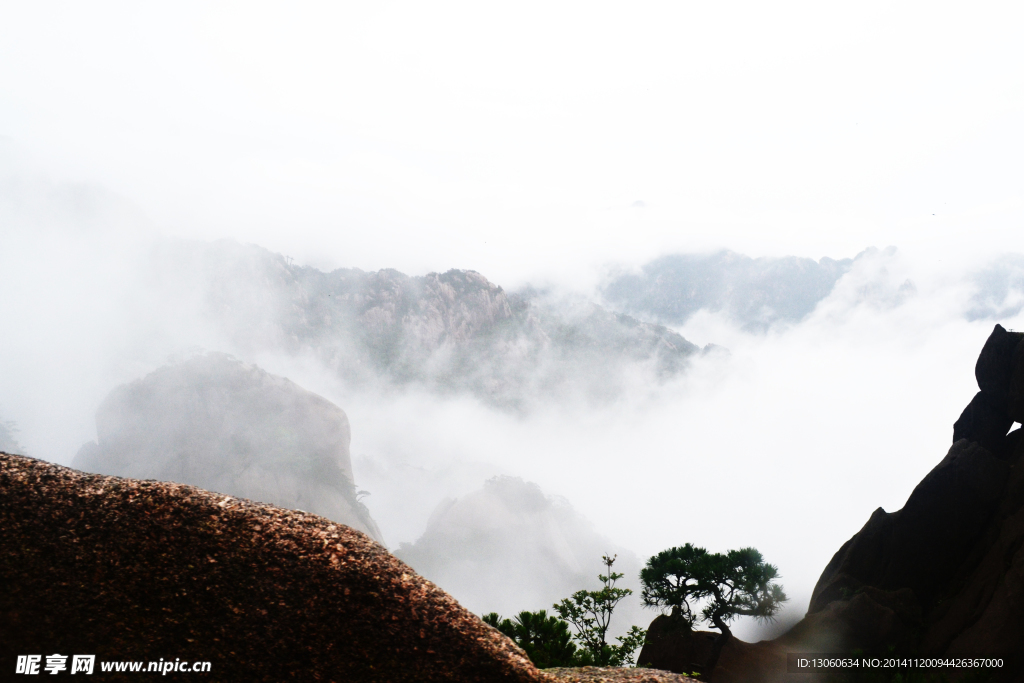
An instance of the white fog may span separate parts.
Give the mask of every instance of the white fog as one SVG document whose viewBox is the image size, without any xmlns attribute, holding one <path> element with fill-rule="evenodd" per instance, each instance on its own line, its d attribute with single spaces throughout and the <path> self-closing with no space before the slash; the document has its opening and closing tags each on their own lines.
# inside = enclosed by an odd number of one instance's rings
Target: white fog
<svg viewBox="0 0 1024 683">
<path fill-rule="evenodd" d="M 388 548 L 401 556 L 426 533 L 431 515 L 464 501 L 455 525 L 498 505 L 481 493 L 495 476 L 536 484 L 554 512 L 521 528 L 572 540 L 579 575 L 595 585 L 602 552 L 616 552 L 634 574 L 649 555 L 690 541 L 716 552 L 753 545 L 778 568 L 790 600 L 776 628 L 740 621 L 736 635 L 755 641 L 802 617 L 822 568 L 878 507 L 895 511 L 949 448 L 953 423 L 975 392 L 974 362 L 993 325 L 1024 329 L 1024 247 L 1020 117 L 1024 99 L 1019 8 L 873 4 L 832 11 L 816 3 L 607 5 L 351 4 L 176 3 L 159 6 L 31 3 L 0 10 L 0 423 L 11 422 L 20 453 L 70 466 L 82 445 L 97 439 L 96 412 L 111 391 L 169 364 L 217 351 L 291 381 L 339 406 L 349 416 L 353 481 Z M 409 377 L 398 378 L 344 354 L 351 338 L 289 337 L 283 317 L 297 301 L 246 260 L 251 244 L 311 277 L 341 269 L 394 270 L 412 277 L 465 269 L 518 297 L 533 316 L 508 346 L 475 347 L 451 361 L 448 347 L 409 357 Z M 725 250 L 753 259 L 850 259 L 814 298 L 765 274 L 712 301 L 685 290 L 669 294 L 696 303 L 676 319 L 611 296 L 610 285 L 674 254 L 708 258 Z M 476 613 L 550 608 L 550 576 L 514 568 L 522 601 L 464 573 L 442 586 Z M 621 613 L 643 628 L 656 616 L 634 597 Z M 564 329 L 587 338 L 578 345 L 529 346 Z M 672 345 L 675 333 L 697 347 L 634 353 L 632 344 Z M 799 294 L 807 311 L 788 317 L 779 311 Z M 750 315 L 747 298 L 776 302 Z M 303 284 L 304 306 L 320 291 Z"/>
</svg>

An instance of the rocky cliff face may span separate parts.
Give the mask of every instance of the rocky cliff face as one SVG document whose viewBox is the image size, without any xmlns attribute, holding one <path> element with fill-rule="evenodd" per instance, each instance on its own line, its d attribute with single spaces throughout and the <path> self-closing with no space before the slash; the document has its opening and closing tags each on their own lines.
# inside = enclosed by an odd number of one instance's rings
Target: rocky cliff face
<svg viewBox="0 0 1024 683">
<path fill-rule="evenodd" d="M 212 324 L 242 353 L 266 351 L 313 354 L 350 384 L 421 385 L 440 393 L 469 392 L 491 404 L 512 409 L 526 409 L 535 398 L 575 392 L 599 399 L 616 395 L 634 374 L 657 380 L 676 375 L 699 349 L 669 329 L 610 312 L 590 302 L 558 300 L 532 289 L 512 295 L 474 271 L 456 270 L 413 277 L 391 270 L 368 272 L 348 268 L 327 272 L 294 265 L 284 257 L 255 246 L 226 241 L 209 244 L 182 242 L 168 243 L 154 258 L 153 277 L 160 301 L 177 301 L 193 314 L 199 310 L 203 325 Z"/>
<path fill-rule="evenodd" d="M 874 609 L 886 615 L 886 628 L 848 629 L 843 638 L 853 646 L 891 644 L 926 655 L 1019 654 L 1024 648 L 1024 440 L 1020 429 L 1007 434 L 1012 423 L 1024 420 L 1024 333 L 1011 333 L 996 325 L 979 358 L 975 371 L 980 390 L 954 425 L 954 442 L 948 454 L 914 490 L 903 509 L 890 513 L 878 508 L 864 527 L 839 550 L 821 576 L 813 594 L 807 618 L 825 620 L 829 611 L 841 622 L 844 611 Z M 856 607 L 855 602 L 872 603 Z"/>
<path fill-rule="evenodd" d="M 996 326 L 975 366 L 979 390 L 956 422 L 950 451 L 916 487 L 900 511 L 875 510 L 863 528 L 838 550 L 818 580 L 806 617 L 780 638 L 756 644 L 734 643 L 733 651 L 724 651 L 713 681 L 786 681 L 786 652 L 892 652 L 921 657 L 1002 656 L 1007 666 L 992 673 L 991 681 L 1024 681 L 1024 432 L 1020 429 L 1007 433 L 1014 422 L 1024 421 L 1024 335 Z M 677 667 L 678 653 L 693 651 L 700 633 L 668 633 L 659 628 L 664 641 L 646 654 L 653 666 Z"/>
<path fill-rule="evenodd" d="M 381 542 L 380 532 L 364 506 L 357 500 L 349 452 L 350 430 L 346 415 L 339 407 L 287 380 L 222 354 L 207 354 L 161 368 L 135 382 L 115 389 L 102 403 L 96 416 L 98 441 L 84 445 L 74 460 L 74 467 L 87 471 L 126 477 L 173 481 L 318 514 L 360 530 Z"/>
</svg>

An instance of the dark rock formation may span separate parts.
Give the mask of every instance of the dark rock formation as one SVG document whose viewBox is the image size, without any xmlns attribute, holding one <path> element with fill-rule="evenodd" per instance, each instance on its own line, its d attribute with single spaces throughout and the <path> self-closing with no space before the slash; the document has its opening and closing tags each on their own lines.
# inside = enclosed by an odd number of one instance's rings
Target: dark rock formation
<svg viewBox="0 0 1024 683">
<path fill-rule="evenodd" d="M 1006 448 L 1004 439 L 1014 420 L 1009 416 L 1006 395 L 1000 396 L 991 392 L 979 391 L 954 423 L 953 432 L 953 443 L 963 440 L 979 444 L 991 453 L 1002 455 Z"/>
<path fill-rule="evenodd" d="M 997 324 L 984 346 L 976 364 L 975 373 L 980 391 L 966 408 L 954 425 L 953 442 L 965 439 L 977 443 L 996 455 L 1003 455 L 1005 450 L 1004 438 L 1014 421 L 1012 407 L 1009 396 L 1014 376 L 1015 351 L 1024 339 L 1024 333 L 1006 331 L 1003 327 Z"/>
<path fill-rule="evenodd" d="M 650 625 L 647 631 L 646 640 L 636 660 L 639 667 L 655 663 L 658 668 L 678 672 L 700 672 L 705 675 L 704 667 L 710 657 L 713 643 L 718 634 L 709 632 L 693 631 L 683 620 L 673 620 L 669 615 L 659 615 Z"/>
<path fill-rule="evenodd" d="M 1014 421 L 1024 423 L 1024 341 L 1016 346 L 1012 359 L 1012 368 L 1008 392 L 1008 412 Z"/>
<path fill-rule="evenodd" d="M 84 445 L 73 462 L 77 469 L 116 476 L 173 481 L 290 508 L 312 512 L 363 531 L 381 542 L 380 532 L 364 506 L 357 500 L 349 452 L 350 430 L 346 414 L 337 406 L 289 381 L 222 354 L 211 353 L 161 368 L 143 378 L 113 390 L 101 405 L 96 415 L 98 442 Z"/>
<path fill-rule="evenodd" d="M 1009 332 L 998 323 L 983 347 L 976 364 L 975 373 L 978 386 L 982 391 L 1005 400 L 1010 384 L 1013 367 L 1013 361 L 1016 348 L 1024 338 L 1024 333 L 1018 332 Z"/>
<path fill-rule="evenodd" d="M 975 369 L 980 391 L 954 426 L 954 444 L 945 458 L 917 486 L 902 510 L 890 514 L 878 508 L 863 529 L 839 550 L 820 577 L 809 606 L 808 621 L 830 611 L 836 615 L 831 631 L 836 641 L 850 647 L 880 647 L 884 642 L 921 655 L 1020 654 L 1024 649 L 1024 441 L 1021 430 L 1006 434 L 1012 422 L 1009 400 L 1016 373 L 1014 361 L 1024 336 L 996 326 L 984 347 Z M 853 612 L 878 611 L 879 617 L 857 621 Z M 1014 669 L 1024 674 L 1019 657 Z"/>
<path fill-rule="evenodd" d="M 639 666 L 650 666 L 679 673 L 700 674 L 700 680 L 709 680 L 706 665 L 711 655 L 713 644 L 719 634 L 714 632 L 691 630 L 685 623 L 675 622 L 665 614 L 656 618 L 649 627 L 646 641 L 637 660 Z M 750 644 L 733 637 L 728 640 L 724 646 L 718 663 L 710 679 L 718 683 L 747 683 L 753 680 L 750 675 L 760 676 L 762 681 L 785 675 L 786 658 L 784 654 L 780 657 L 775 643 L 769 642 Z"/>
<path fill-rule="evenodd" d="M 877 508 L 862 530 L 839 550 L 824 571 L 812 595 L 809 612 L 817 612 L 834 600 L 847 598 L 860 588 L 870 586 L 887 592 L 912 588 L 915 600 L 925 612 L 932 608 L 961 570 L 961 564 L 985 533 L 988 523 L 998 508 L 1011 467 L 977 444 L 964 439 L 955 443 L 949 453 L 915 489 L 902 510 L 892 513 Z"/>
<path fill-rule="evenodd" d="M 753 644 L 739 643 L 732 653 L 724 653 L 712 681 L 785 681 L 785 652 L 850 652 L 856 649 L 876 653 L 895 652 L 919 657 L 1002 656 L 1007 666 L 992 673 L 991 681 L 1024 681 L 1024 440 L 1020 429 L 1008 434 L 1012 398 L 1021 355 L 1021 335 L 996 326 L 978 361 L 976 372 L 980 391 L 957 422 L 955 440 L 948 454 L 916 487 L 901 510 L 889 513 L 879 507 L 861 530 L 840 548 L 823 572 L 815 588 L 806 617 L 776 641 Z M 676 666 L 668 645 L 651 651 L 653 666 Z"/>
<path fill-rule="evenodd" d="M 13 672 L 17 654 L 95 654 L 97 674 L 106 661 L 156 662 L 161 659 L 211 662 L 209 679 L 222 681 L 449 682 L 568 682 L 681 683 L 687 679 L 662 672 L 573 668 L 546 674 L 535 669 L 516 646 L 360 532 L 317 516 L 234 498 L 183 485 L 86 474 L 33 459 L 0 454 L 0 667 Z M 134 680 L 138 674 L 103 674 L 102 680 Z"/>
</svg>

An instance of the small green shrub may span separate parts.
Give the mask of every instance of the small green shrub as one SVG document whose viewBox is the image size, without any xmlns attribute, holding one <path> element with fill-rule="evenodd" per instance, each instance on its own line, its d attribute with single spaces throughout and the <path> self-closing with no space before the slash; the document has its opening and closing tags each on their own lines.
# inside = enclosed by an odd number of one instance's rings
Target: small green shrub
<svg viewBox="0 0 1024 683">
<path fill-rule="evenodd" d="M 539 668 L 566 667 L 579 666 L 576 647 L 567 623 L 553 616 L 548 616 L 544 609 L 534 612 L 522 611 L 513 619 L 503 619 L 496 613 L 484 614 L 483 621 L 506 635 L 522 648 L 533 663 Z"/>
</svg>

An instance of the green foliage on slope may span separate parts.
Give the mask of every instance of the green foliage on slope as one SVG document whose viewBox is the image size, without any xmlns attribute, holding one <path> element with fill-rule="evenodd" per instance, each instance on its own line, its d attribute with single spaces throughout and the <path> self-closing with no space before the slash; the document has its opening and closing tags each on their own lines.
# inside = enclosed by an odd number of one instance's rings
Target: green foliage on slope
<svg viewBox="0 0 1024 683">
<path fill-rule="evenodd" d="M 633 625 L 626 635 L 618 638 L 618 644 L 607 643 L 607 634 L 616 604 L 633 593 L 630 589 L 617 588 L 614 583 L 624 575 L 611 571 L 616 557 L 602 557 L 608 573 L 598 575 L 604 586 L 598 591 L 581 590 L 553 606 L 559 617 L 548 616 L 545 610 L 535 612 L 523 611 L 512 620 L 502 618 L 496 613 L 486 614 L 483 620 L 509 637 L 523 649 L 538 668 L 596 666 L 620 667 L 632 664 L 633 653 L 642 647 L 646 632 Z M 570 631 L 570 623 L 576 632 Z"/>
</svg>

